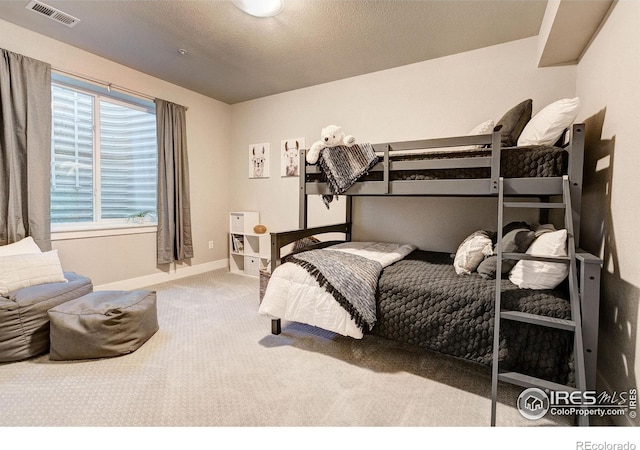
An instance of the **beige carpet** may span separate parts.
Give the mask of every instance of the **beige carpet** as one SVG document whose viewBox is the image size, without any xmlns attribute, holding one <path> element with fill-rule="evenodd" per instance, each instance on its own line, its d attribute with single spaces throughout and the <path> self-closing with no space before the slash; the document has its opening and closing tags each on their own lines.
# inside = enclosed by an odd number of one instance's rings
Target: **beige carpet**
<svg viewBox="0 0 640 450">
<path fill-rule="evenodd" d="M 330 426 L 394 427 L 401 426 L 490 426 L 490 374 L 487 368 L 370 336 L 355 340 L 296 323 L 283 323 L 283 333 L 277 337 L 270 334 L 270 318 L 258 315 L 258 280 L 253 278 L 216 271 L 152 287 L 157 290 L 160 331 L 133 354 L 117 358 L 72 362 L 53 362 L 45 355 L 25 361 L 0 365 L 0 426 L 81 426 L 166 427 L 275 426 Z M 503 426 L 571 425 L 571 419 L 554 417 L 531 421 L 522 418 L 514 406 L 521 388 L 502 384 L 499 390 L 498 425 Z"/>
</svg>

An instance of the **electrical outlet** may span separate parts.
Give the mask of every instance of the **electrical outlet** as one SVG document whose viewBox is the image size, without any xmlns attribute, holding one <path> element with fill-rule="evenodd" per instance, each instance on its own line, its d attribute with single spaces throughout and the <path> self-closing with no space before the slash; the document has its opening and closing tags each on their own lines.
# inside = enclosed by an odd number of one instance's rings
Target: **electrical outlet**
<svg viewBox="0 0 640 450">
<path fill-rule="evenodd" d="M 209 241 L 208 243 L 208 247 L 209 249 L 213 249 L 213 241 Z"/>
</svg>

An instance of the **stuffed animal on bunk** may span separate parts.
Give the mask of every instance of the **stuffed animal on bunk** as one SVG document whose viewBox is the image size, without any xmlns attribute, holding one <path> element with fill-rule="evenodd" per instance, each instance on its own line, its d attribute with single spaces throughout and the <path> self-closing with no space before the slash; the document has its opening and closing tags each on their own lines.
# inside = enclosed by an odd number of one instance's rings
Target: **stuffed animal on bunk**
<svg viewBox="0 0 640 450">
<path fill-rule="evenodd" d="M 316 164 L 322 150 L 327 147 L 334 147 L 343 145 L 350 147 L 355 144 L 355 138 L 350 135 L 345 135 L 340 126 L 334 125 L 329 125 L 321 130 L 321 139 L 313 143 L 306 155 L 306 161 L 310 164 Z"/>
</svg>

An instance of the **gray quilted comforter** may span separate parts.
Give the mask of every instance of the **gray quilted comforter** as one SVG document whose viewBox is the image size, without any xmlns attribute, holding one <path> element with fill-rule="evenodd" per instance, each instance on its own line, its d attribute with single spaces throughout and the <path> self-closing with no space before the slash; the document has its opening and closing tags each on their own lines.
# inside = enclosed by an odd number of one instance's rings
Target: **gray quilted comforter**
<svg viewBox="0 0 640 450">
<path fill-rule="evenodd" d="M 449 254 L 416 250 L 402 260 L 384 269 L 379 280 L 378 319 L 372 333 L 387 338 L 420 346 L 427 349 L 487 365 L 491 365 L 492 353 L 493 319 L 492 307 L 495 294 L 495 280 L 486 280 L 476 274 L 462 276 L 455 273 Z M 502 369 L 513 370 L 560 383 L 572 383 L 572 333 L 526 324 L 505 321 L 501 325 L 500 360 Z M 515 310 L 561 318 L 570 318 L 570 306 L 566 296 L 561 290 L 521 290 L 506 280 L 502 280 L 505 291 L 502 296 L 503 309 Z"/>
</svg>

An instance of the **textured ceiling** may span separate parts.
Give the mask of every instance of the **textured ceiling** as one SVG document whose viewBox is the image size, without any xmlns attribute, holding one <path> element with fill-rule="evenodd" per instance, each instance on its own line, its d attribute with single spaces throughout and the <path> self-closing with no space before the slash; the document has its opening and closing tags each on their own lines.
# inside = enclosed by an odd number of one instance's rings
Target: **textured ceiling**
<svg viewBox="0 0 640 450">
<path fill-rule="evenodd" d="M 26 9 L 28 0 L 0 0 L 0 18 L 146 73 L 230 104 L 327 82 L 538 35 L 547 1 L 525 0 L 446 1 L 442 0 L 385 1 L 380 0 L 285 0 L 283 13 L 273 18 L 257 18 L 243 14 L 229 1 L 201 0 L 195 1 L 173 0 L 100 1 L 44 0 L 47 4 L 81 19 L 72 29 Z M 181 48 L 189 51 L 185 56 L 177 52 Z"/>
</svg>

